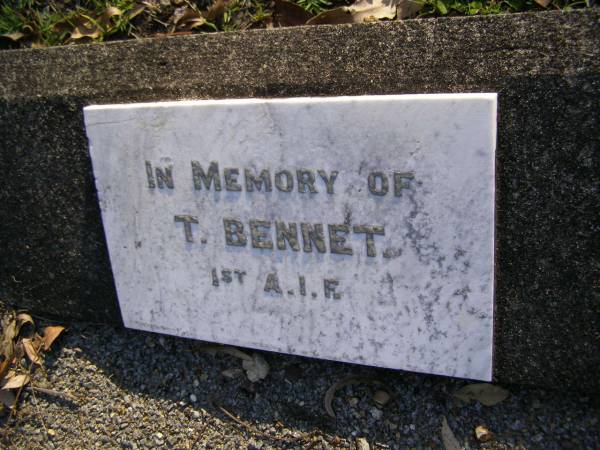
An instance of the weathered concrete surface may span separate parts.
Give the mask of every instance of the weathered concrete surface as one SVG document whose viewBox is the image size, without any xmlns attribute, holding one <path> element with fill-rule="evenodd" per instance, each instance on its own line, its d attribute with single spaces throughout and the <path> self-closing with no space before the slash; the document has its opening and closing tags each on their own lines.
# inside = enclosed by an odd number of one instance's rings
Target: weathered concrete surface
<svg viewBox="0 0 600 450">
<path fill-rule="evenodd" d="M 11 303 L 43 313 L 99 320 L 120 320 L 99 213 L 83 125 L 82 107 L 89 104 L 185 99 L 458 92 L 499 92 L 499 121 L 497 154 L 495 378 L 503 382 L 520 382 L 600 390 L 599 313 L 600 256 L 597 243 L 600 232 L 600 41 L 600 12 L 596 9 L 566 13 L 557 12 L 489 17 L 438 19 L 345 26 L 309 27 L 34 50 L 8 51 L 0 54 L 0 171 L 3 175 L 0 204 L 0 296 Z"/>
</svg>

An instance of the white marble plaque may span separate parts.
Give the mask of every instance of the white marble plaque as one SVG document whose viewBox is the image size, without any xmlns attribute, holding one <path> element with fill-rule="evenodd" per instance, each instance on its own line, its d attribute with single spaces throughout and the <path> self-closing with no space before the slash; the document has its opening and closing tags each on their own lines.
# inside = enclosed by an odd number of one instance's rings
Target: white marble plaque
<svg viewBox="0 0 600 450">
<path fill-rule="evenodd" d="M 491 380 L 492 358 L 494 263 L 494 185 L 496 113 L 496 94 L 446 94 L 257 100 L 191 101 L 86 107 L 84 113 L 102 216 L 123 319 L 128 327 L 222 343 L 342 361 L 483 380 Z"/>
</svg>

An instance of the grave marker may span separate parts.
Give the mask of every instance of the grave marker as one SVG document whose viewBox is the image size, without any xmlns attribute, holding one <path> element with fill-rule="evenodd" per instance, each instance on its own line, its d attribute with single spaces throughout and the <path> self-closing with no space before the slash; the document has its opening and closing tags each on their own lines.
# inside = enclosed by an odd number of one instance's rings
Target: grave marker
<svg viewBox="0 0 600 450">
<path fill-rule="evenodd" d="M 492 365 L 494 226 L 494 178 L 496 126 L 496 94 L 439 94 L 252 100 L 194 101 L 85 107 L 85 121 L 109 251 L 124 323 L 129 327 L 224 343 L 344 361 L 491 381 Z"/>
</svg>

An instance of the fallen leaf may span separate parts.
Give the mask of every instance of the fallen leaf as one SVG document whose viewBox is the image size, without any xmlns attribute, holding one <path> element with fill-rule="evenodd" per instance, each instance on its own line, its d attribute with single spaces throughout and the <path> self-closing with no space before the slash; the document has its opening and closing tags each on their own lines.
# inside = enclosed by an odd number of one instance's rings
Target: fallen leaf
<svg viewBox="0 0 600 450">
<path fill-rule="evenodd" d="M 32 363 L 36 364 L 40 366 L 42 365 L 42 359 L 39 355 L 36 349 L 32 340 L 33 339 L 25 338 L 22 341 L 25 352 Z"/>
<path fill-rule="evenodd" d="M 8 390 L 1 390 L 0 388 L 0 402 L 1 402 L 7 407 L 11 408 L 14 406 L 16 399 L 15 395 L 10 391 Z"/>
<path fill-rule="evenodd" d="M 313 15 L 297 4 L 288 0 L 275 0 L 274 17 L 275 23 L 280 27 L 304 25 L 309 20 L 313 17 Z"/>
<path fill-rule="evenodd" d="M 260 355 L 256 353 L 252 353 L 252 360 L 243 360 L 242 366 L 246 372 L 247 377 L 249 381 L 254 382 L 258 381 L 265 378 L 268 375 L 270 368 L 268 364 L 264 358 Z"/>
<path fill-rule="evenodd" d="M 111 19 L 114 17 L 123 15 L 123 11 L 118 8 L 113 6 L 109 6 L 97 20 L 97 23 L 103 27 L 104 29 L 108 28 L 111 23 Z"/>
<path fill-rule="evenodd" d="M 16 375 L 8 380 L 2 387 L 1 389 L 5 390 L 8 389 L 17 389 L 22 387 L 26 385 L 29 381 L 29 376 L 25 374 L 19 374 L 21 375 Z"/>
<path fill-rule="evenodd" d="M 4 359 L 0 364 L 0 380 L 4 378 L 9 370 L 11 364 L 11 360 L 9 359 Z"/>
<path fill-rule="evenodd" d="M 206 352 L 214 356 L 218 352 L 230 355 L 243 360 L 252 361 L 252 357 L 244 352 L 234 347 L 225 345 L 204 345 L 199 347 L 199 350 Z"/>
<path fill-rule="evenodd" d="M 537 4 L 545 8 L 551 3 L 551 0 L 534 0 Z"/>
<path fill-rule="evenodd" d="M 402 19 L 414 16 L 423 7 L 424 3 L 419 0 L 361 0 L 349 6 L 340 7 L 325 11 L 312 18 L 306 22 L 307 25 L 359 23 L 376 21 L 382 19 L 391 19 L 395 18 Z"/>
<path fill-rule="evenodd" d="M 493 406 L 509 397 L 509 392 L 501 387 L 486 383 L 476 383 L 467 385 L 458 390 L 454 395 L 455 397 L 467 402 L 472 400 L 476 400 L 486 406 Z"/>
<path fill-rule="evenodd" d="M 64 330 L 66 328 L 62 326 L 49 326 L 44 329 L 43 340 L 44 350 L 48 351 L 55 340 Z"/>
<path fill-rule="evenodd" d="M 52 27 L 52 31 L 55 33 L 60 34 L 68 32 L 70 32 L 72 27 L 72 26 L 67 19 L 55 23 Z"/>
<path fill-rule="evenodd" d="M 443 417 L 441 431 L 441 435 L 443 444 L 446 450 L 461 450 L 462 448 L 458 440 L 452 430 L 449 426 L 446 417 Z"/>
<path fill-rule="evenodd" d="M 152 13 L 156 13 L 160 12 L 161 8 L 161 7 L 160 3 L 159 3 L 154 0 L 150 0 L 148 1 L 143 1 L 142 0 L 141 5 L 145 6 Z"/>
<path fill-rule="evenodd" d="M 324 406 L 326 411 L 332 418 L 336 418 L 335 412 L 333 409 L 332 404 L 336 391 L 350 385 L 363 383 L 366 384 L 372 384 L 385 387 L 388 392 L 392 392 L 393 391 L 389 388 L 382 382 L 378 380 L 362 377 L 355 377 L 351 376 L 338 381 L 335 383 L 326 391 L 324 399 Z"/>
<path fill-rule="evenodd" d="M 134 18 L 140 14 L 146 9 L 147 5 L 141 4 L 139 4 L 132 9 L 126 13 L 126 17 L 130 20 Z"/>
<path fill-rule="evenodd" d="M 67 392 L 63 392 L 45 388 L 30 386 L 28 386 L 28 390 L 33 391 L 47 395 L 54 396 L 67 400 L 71 402 L 75 403 L 79 400 L 71 394 Z"/>
<path fill-rule="evenodd" d="M 93 19 L 89 17 L 82 14 L 75 21 L 76 24 L 75 27 L 71 33 L 71 40 L 86 39 L 97 39 L 102 36 L 102 31 L 99 26 L 94 23 Z"/>
<path fill-rule="evenodd" d="M 361 438 L 357 438 L 355 442 L 357 450 L 370 450 L 370 446 L 368 442 L 365 438 L 359 437 Z"/>
<path fill-rule="evenodd" d="M 332 24 L 339 24 L 356 23 L 349 8 L 350 7 L 340 7 L 325 11 L 315 16 L 306 22 L 307 25 Z"/>
<path fill-rule="evenodd" d="M 18 42 L 21 39 L 26 36 L 24 33 L 17 31 L 0 35 L 1 37 L 6 38 L 14 42 Z"/>
<path fill-rule="evenodd" d="M 31 324 L 33 326 L 35 325 L 33 320 L 31 316 L 29 314 L 25 313 L 20 313 L 16 316 L 17 328 L 17 334 L 23 326 L 27 324 Z"/>
<path fill-rule="evenodd" d="M 191 8 L 186 8 L 182 11 L 180 11 L 173 14 L 173 22 L 177 31 L 190 31 L 195 28 L 204 25 L 206 22 L 206 20 L 202 14 L 195 10 Z"/>
<path fill-rule="evenodd" d="M 475 430 L 475 434 L 478 441 L 482 442 L 486 442 L 492 439 L 492 434 L 486 427 L 482 426 L 477 426 Z"/>
<path fill-rule="evenodd" d="M 226 0 L 215 0 L 211 6 L 202 14 L 208 21 L 213 22 L 220 18 L 224 14 L 226 6 Z"/>
<path fill-rule="evenodd" d="M 14 340 L 18 333 L 17 323 L 15 318 L 13 314 L 8 314 L 3 318 L 2 323 L 2 327 L 3 331 L 2 340 L 1 345 L 0 343 L 2 353 L 7 360 L 11 360 L 13 356 L 14 352 Z"/>
<path fill-rule="evenodd" d="M 25 354 L 25 351 L 23 345 L 22 339 L 16 341 L 13 359 L 13 364 L 21 361 Z"/>
<path fill-rule="evenodd" d="M 404 19 L 409 18 L 416 17 L 417 13 L 424 7 L 424 2 L 419 0 L 406 0 L 396 3 L 396 19 Z"/>
<path fill-rule="evenodd" d="M 37 333 L 35 333 L 33 337 L 34 338 L 31 338 L 33 347 L 37 353 L 38 353 L 43 346 L 44 342 L 42 337 Z"/>
<path fill-rule="evenodd" d="M 222 371 L 221 374 L 222 375 L 226 378 L 231 379 L 237 378 L 239 376 L 243 374 L 243 370 L 239 368 L 230 368 L 232 369 L 227 369 Z"/>
</svg>

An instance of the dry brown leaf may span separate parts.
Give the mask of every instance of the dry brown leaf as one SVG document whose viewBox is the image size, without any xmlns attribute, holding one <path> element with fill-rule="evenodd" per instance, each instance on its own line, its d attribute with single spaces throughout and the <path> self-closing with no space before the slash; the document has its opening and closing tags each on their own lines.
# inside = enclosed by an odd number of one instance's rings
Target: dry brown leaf
<svg viewBox="0 0 600 450">
<path fill-rule="evenodd" d="M 109 6 L 97 20 L 97 23 L 101 25 L 105 29 L 109 26 L 112 18 L 116 16 L 120 16 L 124 13 L 118 8 L 113 6 Z"/>
<path fill-rule="evenodd" d="M 3 318 L 2 323 L 3 334 L 2 337 L 1 347 L 0 349 L 6 360 L 11 360 L 14 353 L 14 340 L 18 333 L 18 329 L 16 320 L 13 314 L 9 314 Z"/>
<path fill-rule="evenodd" d="M 478 441 L 483 442 L 487 442 L 491 440 L 493 436 L 491 432 L 485 427 L 480 425 L 476 427 L 475 432 L 476 437 Z"/>
<path fill-rule="evenodd" d="M 173 16 L 173 22 L 177 31 L 190 31 L 195 28 L 203 25 L 207 22 L 204 16 L 197 11 L 191 8 L 186 8 L 180 12 L 176 12 Z"/>
<path fill-rule="evenodd" d="M 109 6 L 104 12 L 102 16 L 104 17 L 108 17 L 109 18 L 115 16 L 121 15 L 124 13 L 118 8 L 113 6 Z"/>
<path fill-rule="evenodd" d="M 224 14 L 226 6 L 226 0 L 215 0 L 211 6 L 202 14 L 208 21 L 213 22 L 220 18 Z"/>
<path fill-rule="evenodd" d="M 441 435 L 443 444 L 446 450 L 461 450 L 462 448 L 458 440 L 449 426 L 446 417 L 443 417 L 441 431 Z"/>
<path fill-rule="evenodd" d="M 467 385 L 457 391 L 454 396 L 466 402 L 473 400 L 476 400 L 486 406 L 492 406 L 508 398 L 509 392 L 501 387 L 486 383 L 476 383 Z"/>
<path fill-rule="evenodd" d="M 87 29 L 87 27 L 79 26 L 74 29 L 71 34 L 70 39 L 74 40 L 85 39 L 95 39 L 99 38 L 102 34 L 101 30 L 97 26 L 93 25 Z"/>
<path fill-rule="evenodd" d="M 323 12 L 313 17 L 305 23 L 308 25 L 331 24 L 339 24 L 356 23 L 348 7 L 340 7 L 329 10 Z"/>
<path fill-rule="evenodd" d="M 26 385 L 29 381 L 29 376 L 25 374 L 19 374 L 21 375 L 16 375 L 11 378 L 3 385 L 1 389 L 5 390 L 8 389 L 17 389 L 22 387 Z"/>
<path fill-rule="evenodd" d="M 308 25 L 325 24 L 337 24 L 356 23 L 371 22 L 383 19 L 390 19 L 397 18 L 402 19 L 414 16 L 423 7 L 423 3 L 418 0 L 361 0 L 349 6 L 340 7 L 325 11 L 306 22 Z"/>
<path fill-rule="evenodd" d="M 226 378 L 231 379 L 237 378 L 239 376 L 243 374 L 243 370 L 239 368 L 230 368 L 232 369 L 227 369 L 222 371 L 221 374 L 222 375 Z"/>
<path fill-rule="evenodd" d="M 23 346 L 26 354 L 32 363 L 36 364 L 41 366 L 43 361 L 35 347 L 33 340 L 28 338 L 23 338 Z"/>
<path fill-rule="evenodd" d="M 275 23 L 281 27 L 303 25 L 314 16 L 297 4 L 288 0 L 275 0 L 274 17 Z"/>
<path fill-rule="evenodd" d="M 248 361 L 252 361 L 252 357 L 244 352 L 240 350 L 235 347 L 223 345 L 205 345 L 200 347 L 200 350 L 208 353 L 213 355 L 219 352 L 233 356 L 240 359 Z"/>
<path fill-rule="evenodd" d="M 39 352 L 42 347 L 44 342 L 42 337 L 37 333 L 35 333 L 32 339 L 32 345 L 36 352 Z"/>
<path fill-rule="evenodd" d="M 0 37 L 6 38 L 14 42 L 18 42 L 21 39 L 26 36 L 25 34 L 19 31 L 14 31 L 16 32 L 8 33 L 1 34 Z"/>
<path fill-rule="evenodd" d="M 33 318 L 29 314 L 25 313 L 19 313 L 16 317 L 16 323 L 17 337 L 23 337 L 25 336 L 30 337 L 33 333 L 35 329 L 35 324 Z"/>
<path fill-rule="evenodd" d="M 8 372 L 11 365 L 11 360 L 9 359 L 4 359 L 0 364 L 0 380 L 4 378 Z"/>
<path fill-rule="evenodd" d="M 82 14 L 73 19 L 73 22 L 75 25 L 70 37 L 71 40 L 88 39 L 96 39 L 102 36 L 102 31 L 100 27 L 96 24 L 92 18 Z"/>
<path fill-rule="evenodd" d="M 63 20 L 59 22 L 58 22 L 53 25 L 52 30 L 55 33 L 63 33 L 68 32 L 71 30 L 72 26 L 69 22 L 68 20 Z"/>
<path fill-rule="evenodd" d="M 44 350 L 48 351 L 55 340 L 64 330 L 66 328 L 62 326 L 49 326 L 44 329 L 43 340 Z"/>
<path fill-rule="evenodd" d="M 332 418 L 336 418 L 335 412 L 333 409 L 332 404 L 336 391 L 350 385 L 363 383 L 364 384 L 373 384 L 378 386 L 382 386 L 389 392 L 393 391 L 382 382 L 378 380 L 362 377 L 347 377 L 343 379 L 338 381 L 331 386 L 326 392 L 324 399 L 324 406 L 326 411 Z"/>
<path fill-rule="evenodd" d="M 17 328 L 17 333 L 24 325 L 29 324 L 33 326 L 35 325 L 33 319 L 29 314 L 25 313 L 20 313 L 16 316 Z"/>
<path fill-rule="evenodd" d="M 250 382 L 255 382 L 265 378 L 268 375 L 270 368 L 268 364 L 264 358 L 260 355 L 256 353 L 252 353 L 252 360 L 243 360 L 242 366 L 246 372 L 247 377 Z"/>
<path fill-rule="evenodd" d="M 34 386 L 29 386 L 26 388 L 30 391 L 41 393 L 46 395 L 58 397 L 69 401 L 74 403 L 79 402 L 77 398 L 68 392 L 63 392 L 45 388 Z"/>
<path fill-rule="evenodd" d="M 126 13 L 126 17 L 130 20 L 136 17 L 143 12 L 144 12 L 147 6 L 143 4 L 139 4 L 132 9 L 130 10 Z"/>
<path fill-rule="evenodd" d="M 15 345 L 15 349 L 13 359 L 13 364 L 18 361 L 19 361 L 24 357 L 25 353 L 25 351 L 23 345 L 22 339 L 16 341 Z"/>
<path fill-rule="evenodd" d="M 396 3 L 396 19 L 404 19 L 409 18 L 416 17 L 417 13 L 424 7 L 424 2 L 419 0 L 405 0 Z"/>
<path fill-rule="evenodd" d="M 1 390 L 0 388 L 0 402 L 2 402 L 6 407 L 11 408 L 13 407 L 16 401 L 16 397 L 15 396 L 11 391 L 7 390 Z"/>
<path fill-rule="evenodd" d="M 537 4 L 545 8 L 551 3 L 551 0 L 534 0 Z"/>
</svg>

